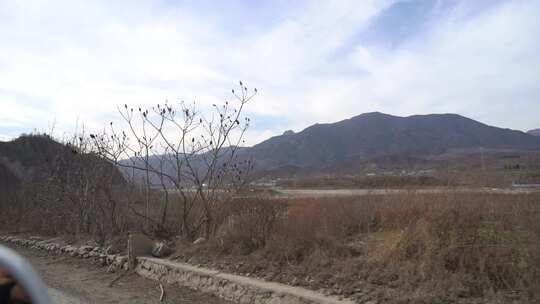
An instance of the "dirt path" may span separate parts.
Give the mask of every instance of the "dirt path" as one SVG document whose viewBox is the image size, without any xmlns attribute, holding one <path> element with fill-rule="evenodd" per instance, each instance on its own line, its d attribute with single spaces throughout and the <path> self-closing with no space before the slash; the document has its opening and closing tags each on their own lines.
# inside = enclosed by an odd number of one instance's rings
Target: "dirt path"
<svg viewBox="0 0 540 304">
<path fill-rule="evenodd" d="M 514 194 L 520 194 L 538 191 L 537 189 L 517 189 L 495 188 L 421 188 L 419 189 L 275 189 L 275 191 L 284 196 L 297 198 L 300 197 L 325 197 L 348 196 L 384 195 L 393 195 L 411 193 L 422 194 L 445 193 L 454 193 L 458 192 L 463 193 L 479 193 Z"/>
<path fill-rule="evenodd" d="M 56 303 L 159 303 L 160 293 L 159 283 L 145 279 L 135 274 L 128 274 L 120 279 L 110 288 L 109 283 L 118 277 L 119 273 L 107 273 L 104 268 L 93 265 L 84 260 L 60 256 L 48 256 L 45 252 L 18 247 L 11 247 L 28 260 L 50 288 L 49 292 Z M 164 285 L 166 295 L 163 303 L 202 304 L 231 304 L 219 298 L 180 287 Z"/>
</svg>

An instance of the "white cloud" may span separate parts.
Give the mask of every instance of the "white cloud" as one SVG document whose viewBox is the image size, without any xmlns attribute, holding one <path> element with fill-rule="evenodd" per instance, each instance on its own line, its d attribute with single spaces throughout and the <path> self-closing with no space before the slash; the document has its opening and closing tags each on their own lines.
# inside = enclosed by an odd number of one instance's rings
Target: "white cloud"
<svg viewBox="0 0 540 304">
<path fill-rule="evenodd" d="M 256 28 L 237 19 L 215 18 L 221 12 L 214 12 L 202 17 L 186 7 L 160 6 L 151 1 L 8 1 L 0 2 L 0 105 L 6 110 L 2 112 L 0 127 L 15 126 L 25 129 L 44 128 L 56 119 L 59 133 L 72 131 L 77 117 L 89 128 L 98 128 L 109 121 L 117 119 L 116 108 L 125 104 L 154 104 L 166 100 L 196 100 L 204 106 L 230 97 L 229 90 L 239 78 L 261 90 L 257 100 L 247 107 L 250 115 L 280 118 L 279 131 L 268 124 L 248 132 L 248 143 L 254 143 L 290 128 L 297 131 L 315 122 L 331 122 L 369 111 L 380 111 L 398 114 L 441 112 L 456 112 L 500 126 L 524 129 L 540 126 L 538 117 L 540 92 L 538 87 L 540 22 L 536 17 L 540 6 L 534 2 L 507 2 L 472 15 L 464 3 L 431 22 L 429 28 L 395 50 L 369 46 L 355 38 L 357 33 L 364 31 L 372 18 L 390 5 L 392 1 L 342 1 L 298 3 L 289 7 L 275 21 Z M 248 27 L 247 32 L 224 29 L 226 23 Z M 20 96 L 32 97 L 32 103 L 23 103 Z"/>
<path fill-rule="evenodd" d="M 416 41 L 407 47 L 391 53 L 377 55 L 368 68 L 369 76 L 359 80 L 358 84 L 366 89 L 368 99 L 380 101 L 382 107 L 398 114 L 406 114 L 436 112 L 457 112 L 497 125 L 525 129 L 540 123 L 540 119 L 532 115 L 540 110 L 540 88 L 535 84 L 539 81 L 540 59 L 536 54 L 540 49 L 540 21 L 536 18 L 540 5 L 525 5 L 522 1 L 504 4 L 490 11 L 470 19 L 463 19 L 458 16 L 450 14 L 435 27 L 426 40 Z M 364 63 L 360 68 L 367 68 Z"/>
</svg>

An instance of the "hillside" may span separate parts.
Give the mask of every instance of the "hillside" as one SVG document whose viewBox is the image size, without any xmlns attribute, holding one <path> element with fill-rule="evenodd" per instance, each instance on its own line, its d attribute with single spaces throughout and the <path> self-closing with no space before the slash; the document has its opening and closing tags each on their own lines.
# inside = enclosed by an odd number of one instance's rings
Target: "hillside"
<svg viewBox="0 0 540 304">
<path fill-rule="evenodd" d="M 530 130 L 526 133 L 528 134 L 536 136 L 540 136 L 540 129 L 532 129 L 534 130 Z"/>
<path fill-rule="evenodd" d="M 8 193 L 12 191 L 12 189 L 16 189 L 19 185 L 20 183 L 20 179 L 16 176 L 11 171 L 8 167 L 1 163 L 0 164 L 0 193 L 4 193 L 2 194 Z"/>
<path fill-rule="evenodd" d="M 48 136 L 42 135 L 23 135 L 16 139 L 6 142 L 0 142 L 0 189 L 14 190 L 20 185 L 24 183 L 40 182 L 54 175 L 67 181 L 76 179 L 78 175 L 83 168 L 88 168 L 95 167 L 97 162 L 103 162 L 94 156 L 89 154 L 80 154 L 74 149 L 68 146 L 58 142 Z M 119 173 L 114 178 L 115 183 L 123 182 L 123 179 Z M 104 166 L 110 166 L 108 163 Z"/>
<path fill-rule="evenodd" d="M 478 154 L 482 153 L 486 159 L 505 157 L 507 153 L 540 152 L 540 138 L 520 131 L 495 127 L 455 114 L 435 114 L 401 117 L 375 112 L 363 114 L 334 123 L 312 125 L 298 133 L 288 130 L 281 135 L 273 137 L 254 146 L 241 148 L 238 152 L 240 158 L 251 159 L 255 162 L 254 177 L 275 176 L 283 177 L 296 175 L 333 174 L 357 174 L 359 169 L 372 165 L 381 168 L 394 169 L 433 168 L 449 159 L 459 160 L 463 165 L 468 165 L 471 157 L 477 162 Z M 193 158 L 192 162 L 204 171 L 203 155 Z M 151 166 L 160 168 L 159 160 L 163 157 L 159 155 L 150 157 Z M 165 166 L 163 170 L 167 173 L 175 172 L 172 168 Z M 127 164 L 134 160 L 123 160 Z"/>
<path fill-rule="evenodd" d="M 254 146 L 248 152 L 256 159 L 258 169 L 269 170 L 282 167 L 317 167 L 338 166 L 349 161 L 358 161 L 398 155 L 403 158 L 416 158 L 442 154 L 455 150 L 492 149 L 530 150 L 535 151 L 540 150 L 540 138 L 518 131 L 490 126 L 456 114 L 441 114 L 419 115 L 404 117 L 394 116 L 376 112 L 359 115 L 339 122 L 327 124 L 315 124 L 297 133 L 289 132 L 283 135 L 274 137 Z"/>
<path fill-rule="evenodd" d="M 339 173 L 350 174 L 369 164 L 385 168 L 408 166 L 433 167 L 433 163 L 449 157 L 473 155 L 474 158 L 481 151 L 486 152 L 486 160 L 493 151 L 540 151 L 540 137 L 518 131 L 490 126 L 456 114 L 434 114 L 403 117 L 374 112 L 360 115 L 334 123 L 313 125 L 297 133 L 289 131 L 280 136 L 275 136 L 252 147 L 239 149 L 240 158 L 255 160 L 255 176 L 291 176 L 299 174 L 308 175 L 320 173 Z M 44 136 L 24 136 L 10 142 L 0 142 L 0 176 L 3 180 L 17 178 L 14 185 L 22 181 L 31 181 L 41 178 L 56 167 L 55 159 L 59 155 L 75 156 L 75 151 Z M 203 155 L 200 159 L 195 157 L 192 161 L 196 167 L 204 168 Z M 161 156 L 153 156 L 150 160 L 153 167 L 158 168 Z M 79 156 L 79 167 L 90 161 L 89 156 Z M 165 165 L 164 169 L 168 174 L 175 171 Z M 429 162 L 430 166 L 423 166 Z"/>
</svg>

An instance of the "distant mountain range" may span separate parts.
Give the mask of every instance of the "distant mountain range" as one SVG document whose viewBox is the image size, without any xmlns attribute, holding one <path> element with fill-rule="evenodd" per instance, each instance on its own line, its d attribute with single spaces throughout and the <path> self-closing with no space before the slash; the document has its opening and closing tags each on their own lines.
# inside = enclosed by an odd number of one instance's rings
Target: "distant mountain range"
<svg viewBox="0 0 540 304">
<path fill-rule="evenodd" d="M 436 114 L 402 117 L 376 112 L 359 115 L 339 122 L 327 124 L 315 124 L 298 133 L 286 132 L 284 135 L 273 137 L 242 152 L 250 154 L 256 161 L 257 167 L 262 170 L 282 168 L 286 171 L 295 168 L 311 168 L 338 167 L 348 162 L 386 158 L 421 158 L 446 153 L 457 150 L 462 151 L 477 149 L 506 149 L 539 151 L 540 147 L 540 138 L 520 131 L 495 127 L 455 114 Z"/>
<path fill-rule="evenodd" d="M 33 183 L 39 183 L 47 180 L 53 176 L 67 181 L 76 179 L 81 169 L 85 168 L 96 167 L 98 163 L 108 166 L 113 166 L 109 164 L 103 164 L 101 160 L 90 154 L 81 154 L 65 144 L 60 143 L 48 136 L 44 135 L 24 135 L 11 141 L 3 142 L 0 141 L 0 193 L 5 194 L 5 193 L 14 191 L 21 185 L 25 185 Z M 114 183 L 121 183 L 125 182 L 118 170 L 118 174 L 114 177 Z"/>
<path fill-rule="evenodd" d="M 456 114 L 436 114 L 402 117 L 374 112 L 360 115 L 334 123 L 313 125 L 297 133 L 287 131 L 251 147 L 244 147 L 238 150 L 239 159 L 254 159 L 256 176 L 289 176 L 297 174 L 305 175 L 323 173 L 354 173 L 367 164 L 386 164 L 390 163 L 413 164 L 420 164 L 443 158 L 447 155 L 462 154 L 478 155 L 478 151 L 529 151 L 540 152 L 540 137 L 537 130 L 524 132 L 490 126 Z M 0 184 L 8 185 L 7 180 L 14 184 L 35 179 L 55 165 L 58 154 L 71 154 L 69 148 L 46 137 L 27 136 L 8 142 L 0 142 Z M 157 168 L 159 156 L 151 160 Z M 164 168 L 166 172 L 173 168 Z"/>
<path fill-rule="evenodd" d="M 282 135 L 273 137 L 251 147 L 243 147 L 238 152 L 240 159 L 254 159 L 256 177 L 272 176 L 279 177 L 298 175 L 327 174 L 355 174 L 368 165 L 388 165 L 432 167 L 434 161 L 451 158 L 460 158 L 476 157 L 480 152 L 485 153 L 516 151 L 533 151 L 540 152 L 540 138 L 524 132 L 490 126 L 456 114 L 435 114 L 400 117 L 377 112 L 363 114 L 334 123 L 313 125 L 297 133 L 287 129 Z M 157 161 L 160 156 L 149 159 L 153 166 L 159 167 Z M 163 168 L 168 173 L 173 173 L 173 168 Z"/>
<path fill-rule="evenodd" d="M 527 133 L 531 135 L 538 136 L 540 136 L 540 129 L 532 129 L 534 130 L 529 130 Z"/>
<path fill-rule="evenodd" d="M 67 147 L 55 141 L 51 138 L 47 136 L 37 135 L 24 135 L 14 140 L 5 142 L 0 142 L 0 170 L 2 178 L 2 184 L 11 186 L 23 183 L 27 183 L 46 178 L 49 174 L 57 157 L 70 151 Z"/>
</svg>

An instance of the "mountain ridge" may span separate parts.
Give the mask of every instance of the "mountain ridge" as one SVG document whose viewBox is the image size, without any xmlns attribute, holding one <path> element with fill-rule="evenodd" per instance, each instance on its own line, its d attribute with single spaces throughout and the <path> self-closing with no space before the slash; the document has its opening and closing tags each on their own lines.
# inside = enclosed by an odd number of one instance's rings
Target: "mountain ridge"
<svg viewBox="0 0 540 304">
<path fill-rule="evenodd" d="M 540 136 L 540 128 L 536 129 L 534 129 L 527 131 L 527 135 L 528 134 L 535 136 Z"/>
<path fill-rule="evenodd" d="M 260 176 L 274 172 L 282 172 L 277 175 L 293 175 L 299 172 L 310 174 L 345 172 L 356 172 L 368 163 L 414 163 L 418 164 L 457 153 L 480 153 L 477 151 L 540 151 L 540 137 L 511 129 L 496 127 L 453 113 L 400 116 L 391 115 L 379 112 L 370 112 L 332 123 L 319 123 L 309 126 L 298 132 L 286 131 L 282 135 L 274 136 L 251 147 L 239 147 L 237 154 L 240 160 L 253 160 L 255 164 L 255 175 Z M 69 148 L 46 137 L 24 136 L 9 142 L 0 142 L 0 175 L 7 179 L 13 179 L 14 174 L 19 182 L 36 178 L 35 172 L 45 173 L 43 165 L 53 160 L 52 156 L 59 153 L 69 153 Z M 194 164 L 203 163 L 195 157 Z M 157 154 L 155 162 L 161 157 Z"/>
<path fill-rule="evenodd" d="M 261 169 L 270 169 L 283 166 L 304 167 L 320 167 L 349 160 L 354 158 L 363 159 L 375 158 L 387 155 L 403 155 L 415 157 L 441 154 L 454 149 L 475 149 L 479 148 L 496 149 L 540 150 L 540 142 L 538 138 L 520 131 L 491 126 L 469 118 L 453 113 L 400 116 L 396 116 L 378 112 L 370 112 L 354 116 L 334 123 L 314 124 L 296 133 L 274 136 L 248 149 Z"/>
<path fill-rule="evenodd" d="M 92 154 L 80 153 L 75 149 L 67 144 L 59 142 L 47 135 L 37 134 L 32 135 L 23 135 L 10 141 L 0 141 L 0 191 L 4 187 L 10 191 L 14 191 L 21 185 L 25 185 L 33 183 L 40 183 L 45 181 L 53 176 L 67 179 L 75 179 L 82 169 L 87 168 L 94 168 L 99 165 L 111 169 L 114 175 L 113 184 L 122 184 L 126 182 L 118 170 L 113 169 L 113 165 L 103 160 Z"/>
</svg>

